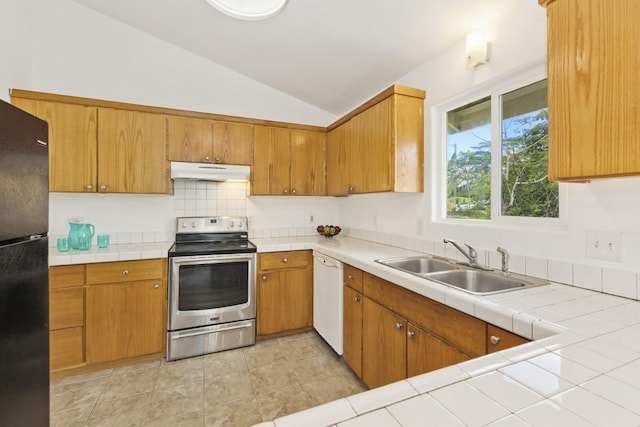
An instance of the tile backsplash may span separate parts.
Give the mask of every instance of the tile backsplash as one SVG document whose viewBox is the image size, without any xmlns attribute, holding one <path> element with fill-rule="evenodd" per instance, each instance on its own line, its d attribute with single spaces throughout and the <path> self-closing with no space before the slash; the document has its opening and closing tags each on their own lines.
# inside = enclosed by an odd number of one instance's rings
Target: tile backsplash
<svg viewBox="0 0 640 427">
<path fill-rule="evenodd" d="M 247 216 L 247 183 L 241 182 L 212 182 L 181 180 L 174 180 L 174 207 L 176 217 L 189 216 Z"/>
</svg>

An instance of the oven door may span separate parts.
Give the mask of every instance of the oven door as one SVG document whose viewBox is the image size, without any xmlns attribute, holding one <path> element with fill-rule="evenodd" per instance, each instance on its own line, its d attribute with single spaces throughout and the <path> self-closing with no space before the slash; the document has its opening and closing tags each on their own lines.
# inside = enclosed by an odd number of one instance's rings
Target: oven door
<svg viewBox="0 0 640 427">
<path fill-rule="evenodd" d="M 256 257 L 255 253 L 245 253 L 241 254 L 209 255 L 170 258 L 169 277 L 170 288 L 168 322 L 170 331 L 256 318 L 256 292 L 255 271 Z"/>
</svg>

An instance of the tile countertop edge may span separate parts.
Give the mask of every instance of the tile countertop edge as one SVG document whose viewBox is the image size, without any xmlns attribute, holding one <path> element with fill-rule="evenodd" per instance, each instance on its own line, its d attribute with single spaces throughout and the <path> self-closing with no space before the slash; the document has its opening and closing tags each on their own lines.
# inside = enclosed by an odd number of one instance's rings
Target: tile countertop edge
<svg viewBox="0 0 640 427">
<path fill-rule="evenodd" d="M 425 296 L 472 315 L 533 340 L 529 343 L 478 358 L 398 382 L 411 386 L 422 395 L 486 374 L 495 373 L 506 366 L 517 366 L 529 360 L 546 354 L 562 358 L 562 349 L 570 346 L 574 353 L 581 343 L 601 339 L 605 334 L 594 332 L 574 331 L 538 316 L 526 314 L 527 309 L 512 309 L 498 299 L 472 295 L 446 286 L 394 270 L 374 262 L 375 259 L 402 256 L 415 256 L 423 253 L 353 238 L 325 239 L 312 236 L 294 238 L 262 239 L 251 240 L 258 246 L 258 252 L 310 249 L 315 250 Z M 376 398 L 380 394 L 374 389 L 360 394 L 358 398 L 371 404 L 367 411 L 384 409 L 396 403 L 398 399 L 391 399 L 386 403 Z M 640 317 L 637 322 L 622 328 L 618 332 L 637 333 L 640 342 Z M 555 285 L 556 289 L 549 287 L 549 292 L 560 294 L 574 288 L 568 285 Z M 550 396 L 545 398 L 542 402 L 554 402 L 558 410 L 565 413 L 576 409 L 558 405 Z M 307 411 L 287 415 L 287 422 L 298 420 L 298 413 L 304 420 Z M 628 408 L 618 407 L 628 416 L 638 415 L 638 425 L 640 425 L 640 414 L 629 413 Z M 638 352 L 636 362 L 640 369 L 640 345 L 632 348 Z M 593 394 L 593 398 L 601 400 L 605 406 L 607 397 Z M 517 293 L 507 293 L 514 299 L 514 295 L 528 295 L 525 290 Z M 422 382 L 438 384 L 432 387 L 419 387 Z M 524 381 L 524 386 L 535 392 L 534 387 Z M 640 303 L 628 299 L 628 304 L 637 304 L 640 311 Z M 559 301 L 548 301 L 545 306 L 552 306 Z M 606 310 L 608 307 L 598 307 L 592 311 Z M 346 416 L 340 423 L 355 418 Z M 574 384 L 572 390 L 579 389 L 578 384 Z M 460 370 L 463 375 L 452 375 Z M 621 298 L 621 306 L 627 303 Z M 279 418 L 273 422 L 277 427 Z M 522 409 L 533 409 L 534 405 Z M 518 416 L 510 413 L 512 417 Z"/>
<path fill-rule="evenodd" d="M 55 266 L 92 263 L 148 259 L 167 258 L 168 251 L 174 242 L 155 242 L 151 243 L 115 244 L 105 248 L 100 248 L 93 246 L 87 251 L 72 250 L 68 252 L 58 252 L 55 247 L 50 247 L 48 261 L 50 267 Z"/>
</svg>

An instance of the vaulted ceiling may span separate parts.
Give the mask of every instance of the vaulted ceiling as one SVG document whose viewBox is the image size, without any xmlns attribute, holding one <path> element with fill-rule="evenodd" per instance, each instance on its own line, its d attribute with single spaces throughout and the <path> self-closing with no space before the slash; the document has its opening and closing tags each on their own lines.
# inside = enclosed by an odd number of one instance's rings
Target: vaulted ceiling
<svg viewBox="0 0 640 427">
<path fill-rule="evenodd" d="M 73 0 L 79 3 L 167 42 L 191 52 L 333 114 L 340 115 L 398 79 L 436 54 L 463 40 L 466 34 L 479 26 L 492 24 L 506 18 L 519 3 L 533 0 L 290 0 L 285 10 L 273 18 L 262 21 L 241 21 L 222 14 L 201 0 Z"/>
</svg>

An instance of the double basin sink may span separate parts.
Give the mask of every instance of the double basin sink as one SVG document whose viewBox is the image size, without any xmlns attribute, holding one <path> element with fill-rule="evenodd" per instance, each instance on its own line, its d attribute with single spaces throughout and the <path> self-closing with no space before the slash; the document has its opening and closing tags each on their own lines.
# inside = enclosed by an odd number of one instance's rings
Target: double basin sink
<svg viewBox="0 0 640 427">
<path fill-rule="evenodd" d="M 387 266 L 446 285 L 451 286 L 466 292 L 477 295 L 487 295 L 545 285 L 549 283 L 545 280 L 528 277 L 513 273 L 506 274 L 498 271 L 487 271 L 456 263 L 443 258 L 428 256 L 379 259 L 374 261 Z"/>
</svg>

